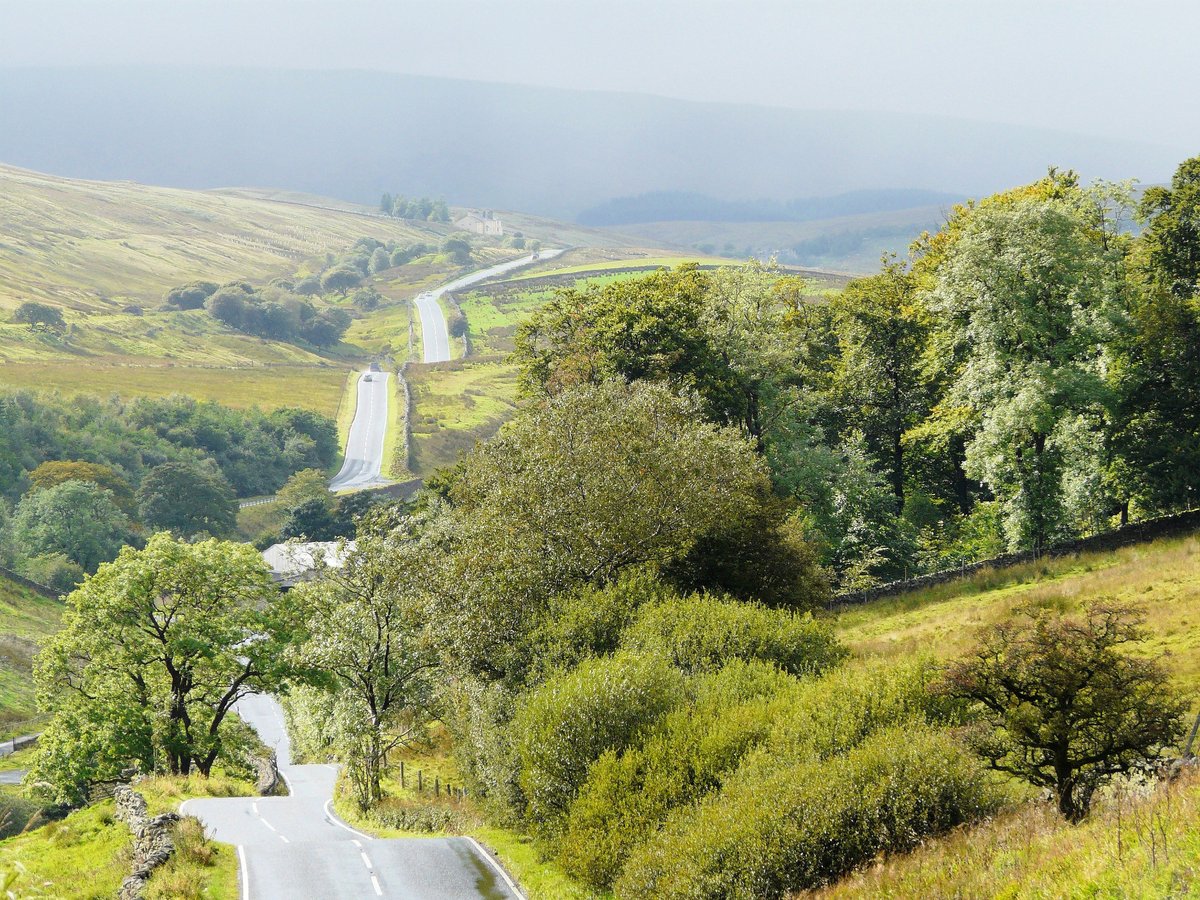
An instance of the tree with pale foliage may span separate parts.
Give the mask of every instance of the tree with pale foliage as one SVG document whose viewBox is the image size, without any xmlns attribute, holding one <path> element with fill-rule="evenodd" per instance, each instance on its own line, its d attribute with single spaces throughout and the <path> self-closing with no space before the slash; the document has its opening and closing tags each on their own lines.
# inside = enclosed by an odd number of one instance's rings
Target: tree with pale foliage
<svg viewBox="0 0 1200 900">
<path fill-rule="evenodd" d="M 951 339 L 950 355 L 960 364 L 945 404 L 969 409 L 976 427 L 966 449 L 966 473 L 988 486 L 1003 504 L 1009 547 L 1041 549 L 1071 532 L 1064 488 L 1080 442 L 1101 443 L 1100 424 L 1108 397 L 1105 380 L 1105 344 L 1111 333 L 1122 275 L 1121 257 L 1096 226 L 1097 202 L 1075 189 L 1062 198 L 1022 199 L 985 204 L 969 212 L 937 266 L 936 282 L 926 298 Z"/>
<path fill-rule="evenodd" d="M 438 657 L 425 610 L 426 587 L 432 574 L 431 550 L 420 538 L 420 522 L 406 518 L 392 531 L 363 536 L 341 566 L 326 568 L 321 579 L 296 589 L 305 608 L 308 639 L 299 652 L 305 663 L 325 674 L 324 684 L 335 697 L 328 727 L 344 760 L 355 799 L 362 810 L 381 799 L 388 752 L 420 735 L 430 718 Z"/>
</svg>

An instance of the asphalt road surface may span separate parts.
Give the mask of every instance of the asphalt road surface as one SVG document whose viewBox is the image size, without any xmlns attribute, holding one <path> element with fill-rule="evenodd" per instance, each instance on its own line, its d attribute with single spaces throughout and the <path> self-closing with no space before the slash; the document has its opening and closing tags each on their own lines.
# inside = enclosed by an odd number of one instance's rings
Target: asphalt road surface
<svg viewBox="0 0 1200 900">
<path fill-rule="evenodd" d="M 416 302 L 420 316 L 424 351 L 424 363 L 447 361 L 451 358 L 449 340 L 445 317 L 438 301 L 442 294 L 457 291 L 479 282 L 535 261 L 534 256 L 530 255 L 469 274 L 418 296 Z M 538 260 L 550 259 L 562 253 L 563 249 L 546 249 L 539 252 Z"/>
<path fill-rule="evenodd" d="M 278 703 L 272 697 L 252 696 L 238 704 L 239 714 L 257 730 L 266 744 L 276 749 L 280 771 L 290 789 L 290 797 L 187 800 L 181 811 L 202 819 L 211 838 L 237 846 L 243 900 L 333 900 L 381 897 L 411 900 L 459 900 L 463 898 L 511 900 L 522 895 L 487 853 L 470 838 L 373 839 L 348 827 L 332 814 L 331 801 L 337 768 L 329 765 L 291 765 L 289 743 Z"/>
<path fill-rule="evenodd" d="M 27 770 L 21 769 L 14 769 L 12 770 L 0 771 L 0 784 L 7 785 L 13 785 L 20 784 L 25 775 Z"/>
<path fill-rule="evenodd" d="M 329 484 L 331 491 L 362 488 L 388 483 L 381 476 L 388 415 L 389 372 L 366 372 L 361 375 L 358 382 L 356 412 L 349 432 L 343 466 Z"/>
</svg>

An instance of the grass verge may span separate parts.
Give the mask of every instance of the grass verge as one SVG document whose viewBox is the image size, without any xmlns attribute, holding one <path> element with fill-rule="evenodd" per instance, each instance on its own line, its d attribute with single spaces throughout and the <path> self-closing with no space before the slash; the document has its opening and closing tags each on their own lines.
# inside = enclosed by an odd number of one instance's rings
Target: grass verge
<svg viewBox="0 0 1200 900">
<path fill-rule="evenodd" d="M 53 822 L 0 842 L 0 883 L 15 896 L 70 898 L 108 898 L 114 896 L 129 871 L 132 838 L 127 826 L 115 820 L 111 800 L 75 812 L 60 821 Z M 234 900 L 238 895 L 236 852 L 233 847 L 205 840 L 198 824 L 187 824 L 186 817 L 177 836 L 179 851 L 173 860 L 154 874 L 148 887 L 147 898 L 214 898 L 218 900 Z M 216 775 L 212 780 L 193 777 L 182 779 L 155 778 L 135 786 L 146 798 L 150 815 L 176 809 L 182 800 L 203 796 L 249 796 L 251 785 Z"/>
</svg>

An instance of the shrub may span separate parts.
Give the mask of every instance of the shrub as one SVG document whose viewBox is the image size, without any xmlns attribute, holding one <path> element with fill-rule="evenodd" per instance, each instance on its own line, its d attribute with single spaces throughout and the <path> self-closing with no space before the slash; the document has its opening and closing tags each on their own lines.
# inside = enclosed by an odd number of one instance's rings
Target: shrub
<svg viewBox="0 0 1200 900">
<path fill-rule="evenodd" d="M 900 662 L 874 661 L 846 666 L 815 680 L 801 681 L 792 692 L 775 721 L 766 746 L 766 759 L 789 758 L 800 761 L 830 757 L 848 751 L 876 731 L 905 722 L 937 724 L 957 724 L 963 720 L 965 706 L 931 693 L 929 689 L 940 671 L 936 662 L 929 657 L 917 657 Z"/>
<path fill-rule="evenodd" d="M 680 809 L 660 832 L 633 853 L 615 886 L 619 898 L 689 898 L 772 898 L 829 881 L 881 852 L 909 850 L 923 838 L 985 815 L 995 807 L 996 798 L 974 760 L 947 736 L 924 727 L 900 727 L 878 733 L 848 754 L 823 762 L 784 763 L 759 778 L 736 778 L 698 806 Z"/>
<path fill-rule="evenodd" d="M 661 655 L 686 672 L 712 671 L 731 659 L 760 659 L 774 662 L 784 670 L 794 674 L 815 674 L 837 665 L 848 655 L 827 626 L 813 620 L 810 615 L 801 615 L 760 605 L 698 594 L 686 598 L 657 603 L 644 607 L 633 624 L 622 635 L 621 644 L 630 650 Z"/>
<path fill-rule="evenodd" d="M 628 748 L 624 753 L 607 752 L 590 767 L 587 780 L 572 805 L 559 845 L 559 859 L 568 870 L 599 886 L 610 885 L 630 851 L 646 839 L 675 807 L 690 802 L 716 787 L 735 769 L 745 753 L 767 737 L 781 700 L 796 680 L 767 663 L 734 661 L 717 673 L 697 679 L 695 703 L 671 711 L 640 746 Z"/>
<path fill-rule="evenodd" d="M 745 778 L 766 778 L 783 762 L 794 764 L 817 762 L 849 751 L 877 731 L 900 724 L 957 721 L 960 706 L 943 702 L 926 690 L 937 671 L 932 661 L 918 659 L 899 665 L 888 663 L 857 664 L 815 679 L 796 680 L 767 663 L 734 661 L 715 674 L 700 676 L 693 681 L 694 702 L 671 712 L 635 747 L 601 756 L 592 767 L 570 810 L 557 850 L 564 867 L 597 885 L 606 886 L 615 878 L 626 856 L 662 823 L 672 810 L 697 800 L 721 786 L 735 769 Z"/>
<path fill-rule="evenodd" d="M 634 620 L 639 608 L 653 602 L 664 602 L 677 596 L 672 588 L 644 570 L 635 570 L 622 574 L 616 582 L 604 587 L 586 586 L 551 598 L 542 623 L 532 637 L 543 671 L 571 668 L 589 656 L 611 654 L 618 650 L 622 631 Z"/>
<path fill-rule="evenodd" d="M 543 829 L 552 831 L 569 806 L 591 763 L 607 750 L 621 750 L 682 699 L 683 677 L 659 658 L 622 654 L 612 657 L 586 661 L 573 671 L 550 679 L 523 700 L 513 724 L 520 764 L 519 783 L 526 797 L 530 818 Z"/>
</svg>

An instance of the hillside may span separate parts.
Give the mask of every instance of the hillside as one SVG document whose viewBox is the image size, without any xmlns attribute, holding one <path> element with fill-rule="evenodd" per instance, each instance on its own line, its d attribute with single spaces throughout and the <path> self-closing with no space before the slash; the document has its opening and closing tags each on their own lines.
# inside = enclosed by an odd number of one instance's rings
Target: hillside
<svg viewBox="0 0 1200 900">
<path fill-rule="evenodd" d="M 781 263 L 863 273 L 876 272 L 883 252 L 905 256 L 911 243 L 924 231 L 936 232 L 946 221 L 951 205 L 946 203 L 893 210 L 800 221 L 732 221 L 728 222 L 673 220 L 621 225 L 621 231 L 635 236 L 642 241 L 743 258 L 753 255 L 761 258 L 776 257 Z"/>
<path fill-rule="evenodd" d="M 8 736 L 12 731 L 23 731 L 22 724 L 35 715 L 34 691 L 32 681 L 32 661 L 39 641 L 57 630 L 64 606 L 60 602 L 46 598 L 0 574 L 0 737 Z"/>
<path fill-rule="evenodd" d="M 437 242 L 449 229 L 445 226 L 411 223 L 342 211 L 228 195 L 147 186 L 133 183 L 78 181 L 0 165 L 0 309 L 11 308 L 25 300 L 43 300 L 81 311 L 115 311 L 128 304 L 157 305 L 166 289 L 197 278 L 219 281 L 247 278 L 262 280 L 295 272 L 302 262 L 345 249 L 361 236 L 384 240 Z"/>
<path fill-rule="evenodd" d="M 971 120 L 860 111 L 786 109 L 673 100 L 646 95 L 563 90 L 361 71 L 98 67 L 0 70 L 0 121 L 10 124 L 0 135 L 0 160 L 77 177 L 121 179 L 199 188 L 246 186 L 288 189 L 374 204 L 383 191 L 444 197 L 449 203 L 523 210 L 564 219 L 612 199 L 656 191 L 692 191 L 728 200 L 825 195 L 860 189 L 899 188 L 979 194 L 1036 178 L 1051 164 L 1072 165 L 1091 176 L 1156 180 L 1167 174 L 1176 154 L 1148 144 Z"/>
<path fill-rule="evenodd" d="M 1020 802 L 990 820 L 930 841 L 912 853 L 893 856 L 826 889 L 802 896 L 845 898 L 866 896 L 895 898 L 958 897 L 1196 897 L 1200 891 L 1196 862 L 1200 857 L 1200 777 L 1192 773 L 1175 786 L 1152 793 L 1140 785 L 1103 796 L 1093 817 L 1081 826 L 1069 826 L 1045 804 Z M 1200 632 L 1194 627 L 1200 612 L 1200 534 L 982 573 L 968 579 L 839 611 L 836 631 L 858 656 L 900 660 L 921 650 L 949 659 L 968 650 L 980 628 L 1006 618 L 1018 605 L 1027 603 L 1068 612 L 1098 598 L 1134 602 L 1145 609 L 1150 635 L 1147 652 L 1160 655 L 1179 686 L 1191 696 L 1194 714 L 1200 702 L 1194 691 L 1200 671 Z"/>
</svg>

